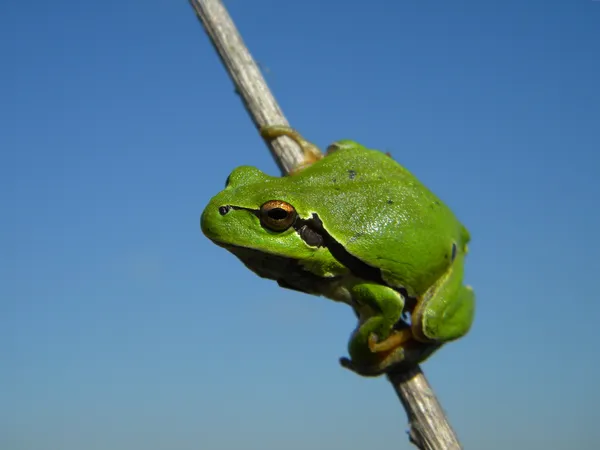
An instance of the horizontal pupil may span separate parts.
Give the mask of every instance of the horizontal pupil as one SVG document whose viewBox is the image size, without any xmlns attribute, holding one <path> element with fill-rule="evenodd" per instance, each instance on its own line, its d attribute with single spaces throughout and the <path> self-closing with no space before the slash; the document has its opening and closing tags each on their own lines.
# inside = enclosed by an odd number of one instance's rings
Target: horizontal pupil
<svg viewBox="0 0 600 450">
<path fill-rule="evenodd" d="M 281 220 L 285 219 L 288 215 L 287 211 L 284 210 L 280 208 L 274 208 L 268 212 L 268 216 L 272 219 L 277 220 Z"/>
</svg>

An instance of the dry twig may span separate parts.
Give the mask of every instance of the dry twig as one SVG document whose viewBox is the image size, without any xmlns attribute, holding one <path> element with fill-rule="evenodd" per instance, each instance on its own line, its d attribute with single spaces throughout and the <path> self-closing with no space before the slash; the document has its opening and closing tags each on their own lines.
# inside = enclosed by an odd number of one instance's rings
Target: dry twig
<svg viewBox="0 0 600 450">
<path fill-rule="evenodd" d="M 279 107 L 223 4 L 220 0 L 189 0 L 230 76 L 253 122 L 259 127 L 267 125 L 289 125 Z M 410 423 L 409 435 L 410 441 L 423 450 L 460 450 L 461 446 L 436 397 L 419 366 L 411 370 L 387 375 L 406 411 Z M 281 137 L 267 144 L 282 172 L 287 173 L 303 161 L 303 152 L 288 137 Z"/>
</svg>

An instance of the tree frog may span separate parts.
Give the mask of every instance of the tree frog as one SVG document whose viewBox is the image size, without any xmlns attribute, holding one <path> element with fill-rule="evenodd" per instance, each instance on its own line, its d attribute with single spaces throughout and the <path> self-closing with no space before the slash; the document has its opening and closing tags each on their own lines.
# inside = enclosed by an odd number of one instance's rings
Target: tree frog
<svg viewBox="0 0 600 450">
<path fill-rule="evenodd" d="M 399 367 L 406 367 L 423 361 L 443 344 L 462 337 L 469 331 L 474 317 L 475 297 L 471 287 L 463 285 L 464 265 L 470 234 L 448 207 L 405 168 L 388 155 L 350 140 L 341 140 L 331 145 L 324 157 L 316 147 L 302 138 L 295 130 L 284 126 L 270 126 L 260 130 L 265 140 L 287 135 L 301 146 L 310 162 L 291 175 L 274 178 L 251 166 L 237 167 L 227 178 L 225 189 L 212 198 L 201 215 L 201 228 L 204 234 L 216 244 L 228 250 L 259 276 L 277 281 L 280 286 L 349 304 L 357 315 L 358 324 L 348 340 L 349 358 L 341 358 L 341 365 L 363 376 L 377 376 Z"/>
</svg>

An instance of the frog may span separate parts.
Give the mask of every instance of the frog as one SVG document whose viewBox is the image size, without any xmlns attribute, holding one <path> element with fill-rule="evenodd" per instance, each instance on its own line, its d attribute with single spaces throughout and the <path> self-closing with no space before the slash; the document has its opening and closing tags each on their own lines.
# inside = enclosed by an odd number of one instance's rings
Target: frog
<svg viewBox="0 0 600 450">
<path fill-rule="evenodd" d="M 363 376 L 373 377 L 399 370 L 406 370 L 424 361 L 445 344 L 465 336 L 473 324 L 475 309 L 475 295 L 472 287 L 463 283 L 465 262 L 470 240 L 470 233 L 445 203 L 388 153 L 369 148 L 353 140 L 345 139 L 334 142 L 323 155 L 317 146 L 304 139 L 297 131 L 287 126 L 267 126 L 259 130 L 265 141 L 285 136 L 293 140 L 303 151 L 306 163 L 285 176 L 271 176 L 252 166 L 238 166 L 228 176 L 224 188 L 210 200 L 201 214 L 200 227 L 206 237 L 235 256 L 249 269 L 262 278 L 276 281 L 280 287 L 326 298 L 352 307 L 358 323 L 351 333 L 347 345 L 348 357 L 339 358 L 341 366 Z"/>
</svg>

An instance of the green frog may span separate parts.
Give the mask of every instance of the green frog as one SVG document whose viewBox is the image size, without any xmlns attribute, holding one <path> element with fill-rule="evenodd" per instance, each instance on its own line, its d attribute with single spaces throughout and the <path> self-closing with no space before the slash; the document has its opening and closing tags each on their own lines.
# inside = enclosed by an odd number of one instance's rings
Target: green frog
<svg viewBox="0 0 600 450">
<path fill-rule="evenodd" d="M 449 208 L 411 173 L 387 154 L 350 140 L 342 140 L 330 145 L 325 156 L 293 129 L 283 126 L 270 126 L 260 130 L 265 140 L 287 135 L 301 146 L 308 162 L 290 175 L 274 178 L 251 166 L 237 167 L 227 178 L 225 189 L 211 199 L 201 216 L 201 228 L 204 234 L 216 244 L 228 250 L 259 276 L 277 281 L 280 286 L 348 304 L 356 313 L 358 323 L 349 340 L 348 347 L 349 358 L 339 360 L 343 366 L 363 376 L 377 376 L 394 369 L 420 363 L 445 343 L 460 338 L 468 332 L 474 319 L 475 297 L 473 289 L 463 284 L 464 265 L 470 239 L 469 233 Z"/>
</svg>

